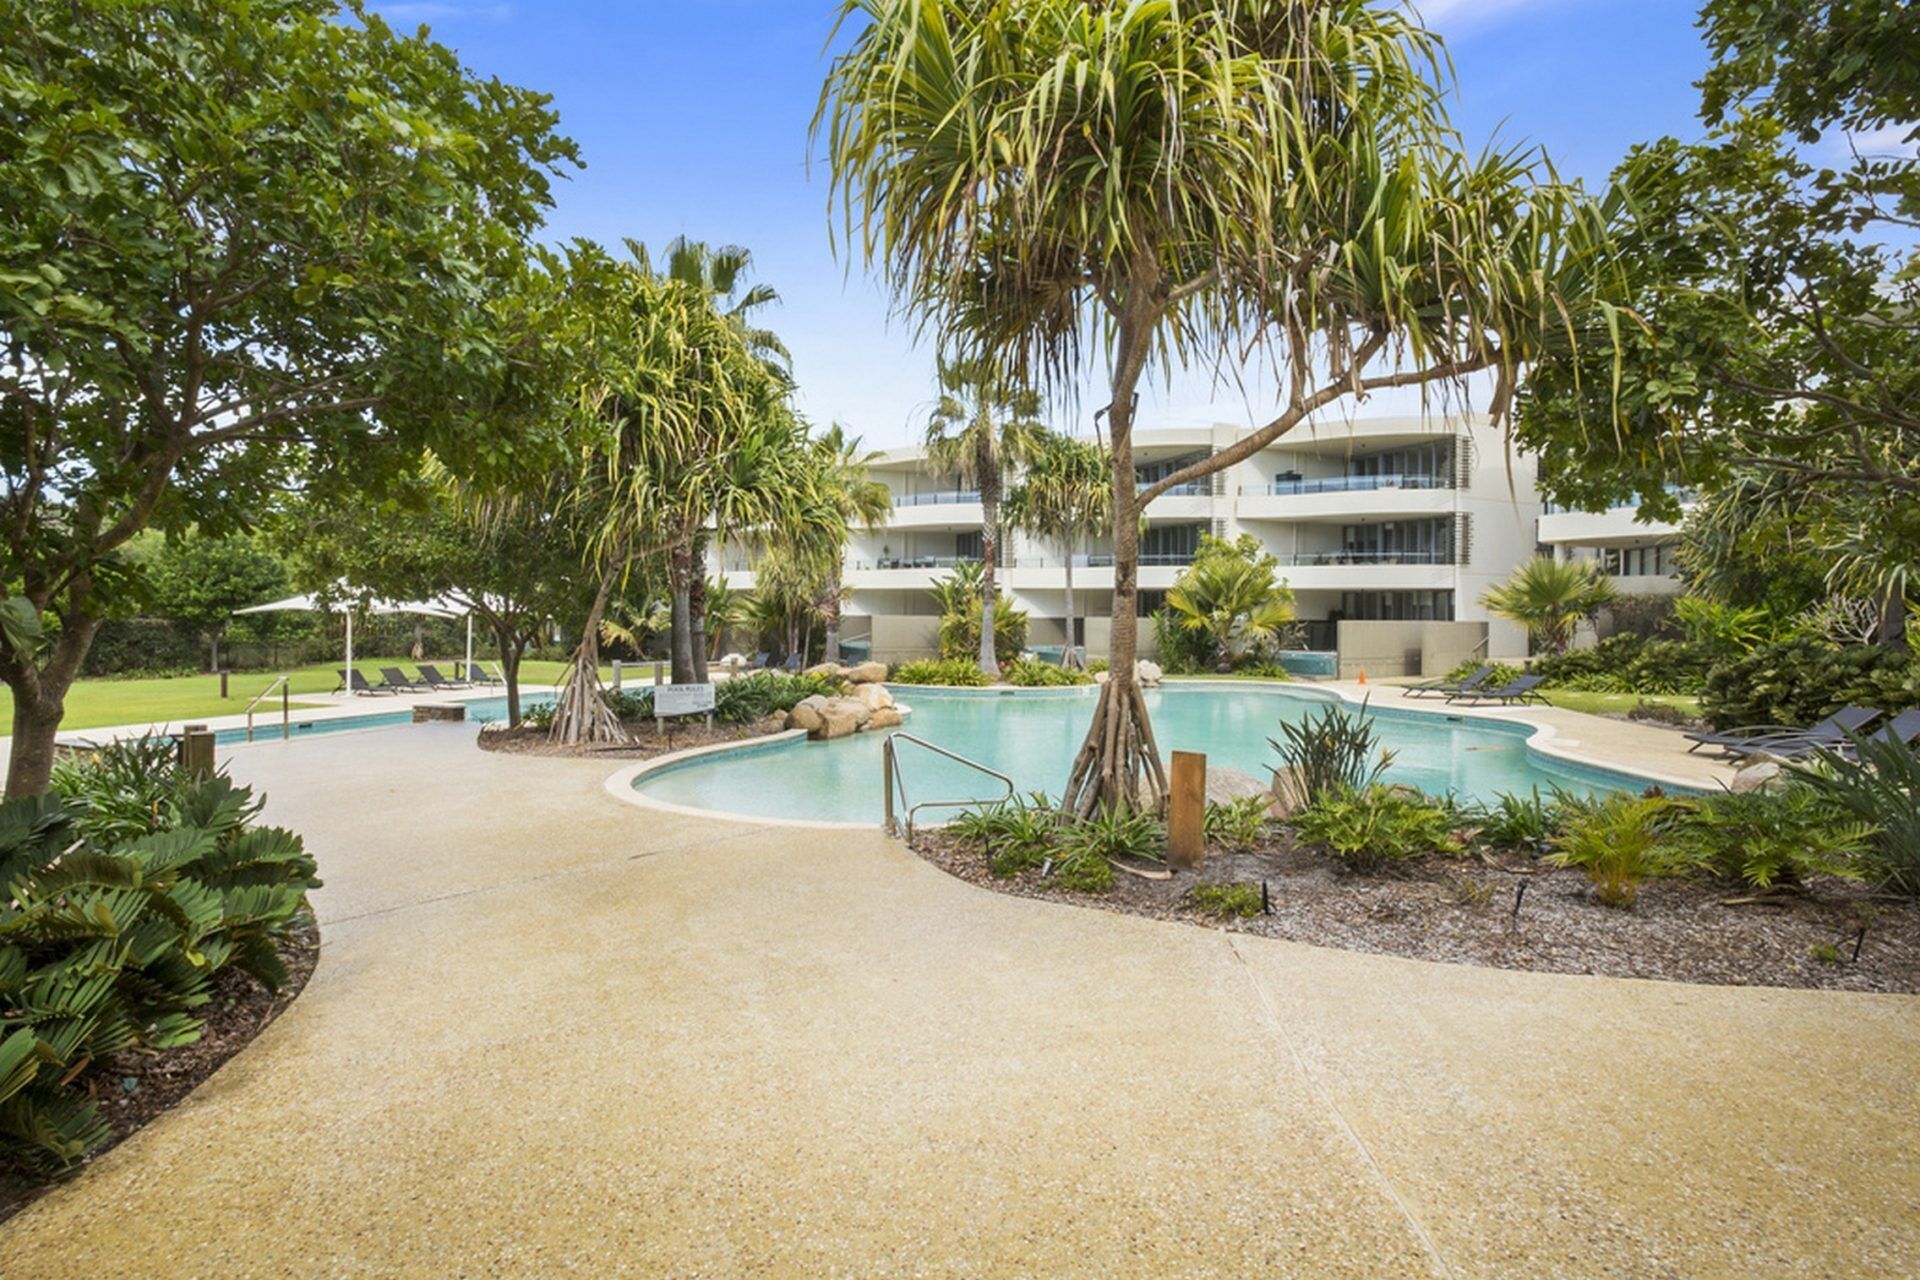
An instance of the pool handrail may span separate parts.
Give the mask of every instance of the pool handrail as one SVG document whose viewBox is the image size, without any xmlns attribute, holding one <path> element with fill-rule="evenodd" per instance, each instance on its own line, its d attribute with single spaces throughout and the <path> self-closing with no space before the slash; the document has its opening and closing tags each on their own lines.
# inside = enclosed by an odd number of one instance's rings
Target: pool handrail
<svg viewBox="0 0 1920 1280">
<path fill-rule="evenodd" d="M 980 804 L 978 799 L 927 801 L 910 804 L 899 765 L 897 740 L 904 740 L 996 779 L 1007 788 L 1002 801 L 1010 799 L 1016 794 L 1016 784 L 1009 776 L 924 739 L 905 732 L 888 734 L 883 743 L 883 785 L 885 796 L 884 832 L 890 836 L 902 836 L 902 832 L 895 808 L 896 790 L 900 804 L 905 810 L 904 839 L 911 845 L 915 815 L 923 808 L 957 808 Z"/>
</svg>

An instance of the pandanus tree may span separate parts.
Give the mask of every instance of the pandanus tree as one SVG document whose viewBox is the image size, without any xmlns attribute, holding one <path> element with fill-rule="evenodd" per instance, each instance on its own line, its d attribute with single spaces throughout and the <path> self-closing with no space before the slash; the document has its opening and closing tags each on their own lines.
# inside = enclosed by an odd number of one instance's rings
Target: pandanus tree
<svg viewBox="0 0 1920 1280">
<path fill-rule="evenodd" d="M 683 236 L 671 240 L 657 264 L 642 243 L 628 241 L 628 248 L 641 268 L 694 290 L 735 326 L 748 351 L 764 365 L 770 377 L 782 386 L 789 381 L 790 353 L 776 333 L 756 323 L 757 314 L 780 301 L 771 285 L 750 283 L 753 255 L 745 248 L 733 245 L 715 246 Z M 704 527 L 697 525 L 676 535 L 667 551 L 667 568 L 673 613 L 670 646 L 676 682 L 706 679 L 708 614 Z M 724 540 L 729 512 L 715 511 Z"/>
<path fill-rule="evenodd" d="M 926 442 L 928 462 L 978 490 L 982 508 L 982 621 L 978 660 L 981 670 L 996 678 L 1000 675 L 994 641 L 995 581 L 1000 544 L 1000 502 L 1009 473 L 1029 459 L 1045 429 L 1039 420 L 1040 398 L 1030 389 L 1008 376 L 991 358 L 941 360 L 938 371 L 940 394 L 929 420 Z"/>
<path fill-rule="evenodd" d="M 1604 217 L 1527 153 L 1465 154 L 1447 123 L 1443 50 L 1403 9 L 1352 0 L 1288 0 L 1091 4 L 1078 0 L 844 0 L 849 46 L 832 62 L 814 127 L 825 131 L 844 236 L 885 274 L 900 303 L 948 348 L 991 356 L 1049 389 L 1065 389 L 1091 345 L 1103 348 L 1114 550 L 1111 669 L 1062 803 L 1072 813 L 1159 805 L 1166 780 L 1135 675 L 1139 516 L 1158 494 L 1249 458 L 1316 413 L 1384 388 L 1453 383 L 1488 368 L 1502 375 L 1492 408 L 1504 416 L 1509 380 L 1538 344 L 1557 340 L 1563 312 L 1582 305 L 1603 262 Z M 1147 371 L 1247 350 L 1276 365 L 1282 392 L 1274 414 L 1233 443 L 1143 488 L 1136 482 L 1132 446 L 1137 390 Z"/>
<path fill-rule="evenodd" d="M 1079 644 L 1073 571 L 1076 549 L 1088 538 L 1111 525 L 1112 490 L 1109 483 L 1110 465 L 1106 450 L 1096 442 L 1049 434 L 1038 444 L 1023 475 L 1007 495 L 1006 512 L 1009 525 L 1052 542 L 1060 548 L 1064 580 L 1065 640 L 1061 666 L 1076 669 L 1084 664 Z"/>
</svg>

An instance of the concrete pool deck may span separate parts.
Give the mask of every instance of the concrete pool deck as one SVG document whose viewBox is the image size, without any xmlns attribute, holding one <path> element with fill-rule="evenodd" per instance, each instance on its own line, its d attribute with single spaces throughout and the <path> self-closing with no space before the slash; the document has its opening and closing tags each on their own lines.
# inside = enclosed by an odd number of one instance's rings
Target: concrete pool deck
<svg viewBox="0 0 1920 1280">
<path fill-rule="evenodd" d="M 1852 1276 L 1920 1273 L 1920 1000 L 1908 997 L 1704 987 L 1503 972 L 1341 952 L 997 895 L 953 880 L 874 832 L 829 834 L 639 811 L 604 794 L 605 763 L 478 753 L 470 726 L 434 724 L 241 748 L 226 754 L 236 775 L 269 793 L 268 818 L 301 829 L 321 861 L 323 954 L 310 986 L 289 1011 L 183 1104 L 0 1229 L 8 1278 L 108 1275 L 733 1275 Z"/>
</svg>

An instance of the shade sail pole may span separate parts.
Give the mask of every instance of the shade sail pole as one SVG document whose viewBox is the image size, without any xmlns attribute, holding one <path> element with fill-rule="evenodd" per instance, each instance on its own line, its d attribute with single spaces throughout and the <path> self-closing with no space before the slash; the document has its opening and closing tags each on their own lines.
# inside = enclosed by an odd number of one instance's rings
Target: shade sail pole
<svg viewBox="0 0 1920 1280">
<path fill-rule="evenodd" d="M 346 668 L 344 682 L 349 699 L 357 692 L 352 682 L 354 670 L 353 617 L 350 605 L 345 613 L 346 621 Z"/>
<path fill-rule="evenodd" d="M 465 668 L 462 674 L 462 679 L 471 680 L 473 671 L 473 623 L 472 614 L 468 613 L 466 621 L 466 649 Z"/>
</svg>

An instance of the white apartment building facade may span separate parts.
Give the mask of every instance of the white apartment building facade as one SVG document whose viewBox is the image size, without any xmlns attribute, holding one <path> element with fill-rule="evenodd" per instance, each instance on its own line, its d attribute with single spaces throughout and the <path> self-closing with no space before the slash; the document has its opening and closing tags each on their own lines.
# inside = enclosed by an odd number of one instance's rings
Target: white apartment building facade
<svg viewBox="0 0 1920 1280">
<path fill-rule="evenodd" d="M 1148 508 L 1139 573 L 1142 619 L 1157 608 L 1192 558 L 1202 534 L 1233 538 L 1249 533 L 1278 558 L 1311 650 L 1337 651 L 1342 673 L 1415 674 L 1477 654 L 1514 658 L 1527 652 L 1522 629 L 1488 613 L 1479 597 L 1522 561 L 1550 545 L 1560 554 L 1602 554 L 1621 533 L 1611 512 L 1594 528 L 1544 513 L 1533 458 L 1509 451 L 1505 436 L 1478 414 L 1329 421 L 1302 427 L 1237 465 L 1159 496 Z M 882 528 L 856 532 L 847 558 L 844 636 L 868 639 L 875 657 L 895 662 L 934 650 L 938 613 L 928 587 L 960 561 L 980 558 L 982 511 L 978 496 L 928 466 L 924 449 L 913 445 L 881 454 L 870 470 L 894 495 L 890 519 Z M 1066 548 L 1008 529 L 1003 534 L 999 583 L 1030 616 L 1029 644 L 1041 647 L 1065 642 Z M 1219 425 L 1138 430 L 1134 461 L 1143 486 L 1236 441 L 1241 428 Z M 1105 652 L 1113 578 L 1110 540 L 1103 536 L 1071 550 L 1080 639 L 1095 656 Z M 721 559 L 730 583 L 751 587 L 751 562 L 734 550 Z"/>
</svg>

